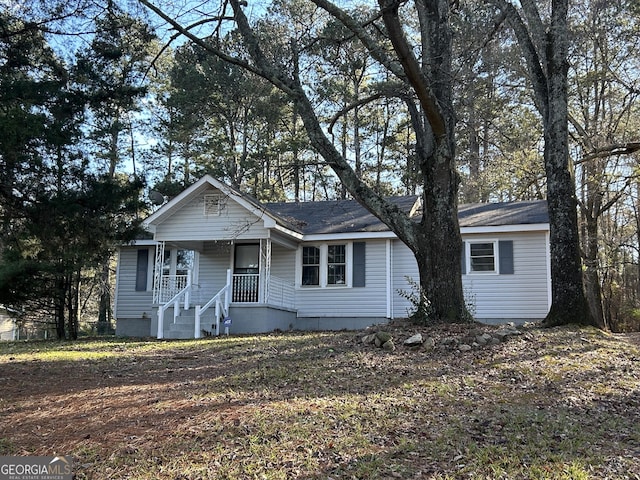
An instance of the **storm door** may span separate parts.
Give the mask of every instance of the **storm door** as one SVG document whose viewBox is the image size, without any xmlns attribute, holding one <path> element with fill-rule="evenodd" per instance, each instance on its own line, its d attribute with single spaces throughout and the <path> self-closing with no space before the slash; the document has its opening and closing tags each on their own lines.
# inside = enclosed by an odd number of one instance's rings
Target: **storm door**
<svg viewBox="0 0 640 480">
<path fill-rule="evenodd" d="M 258 302 L 259 283 L 260 249 L 259 244 L 235 244 L 234 259 L 233 290 L 232 302 Z"/>
</svg>

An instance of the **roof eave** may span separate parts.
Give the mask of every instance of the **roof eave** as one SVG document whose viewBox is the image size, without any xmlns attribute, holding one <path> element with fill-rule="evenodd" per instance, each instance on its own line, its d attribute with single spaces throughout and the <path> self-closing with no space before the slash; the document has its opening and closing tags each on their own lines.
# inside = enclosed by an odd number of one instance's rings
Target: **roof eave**
<svg viewBox="0 0 640 480">
<path fill-rule="evenodd" d="M 468 226 L 461 226 L 460 231 L 462 235 L 469 234 L 486 234 L 503 233 L 526 232 L 535 232 L 537 231 L 548 232 L 550 228 L 548 223 L 536 223 L 534 224 L 522 224 L 500 225 L 490 225 Z"/>
</svg>

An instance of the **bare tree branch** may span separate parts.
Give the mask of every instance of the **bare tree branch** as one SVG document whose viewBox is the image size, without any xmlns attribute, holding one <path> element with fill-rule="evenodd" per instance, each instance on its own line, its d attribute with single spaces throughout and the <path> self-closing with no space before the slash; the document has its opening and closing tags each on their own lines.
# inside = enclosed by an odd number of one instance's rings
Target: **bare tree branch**
<svg viewBox="0 0 640 480">
<path fill-rule="evenodd" d="M 410 48 L 401 25 L 398 13 L 399 3 L 395 0 L 378 0 L 383 14 L 383 18 L 390 39 L 399 58 L 402 65 L 408 81 L 414 88 L 436 138 L 444 137 L 447 133 L 446 128 L 445 121 L 437 101 L 434 97 L 418 62 Z"/>
<path fill-rule="evenodd" d="M 547 78 L 543 67 L 545 59 L 540 55 L 525 23 L 514 5 L 504 0 L 488 0 L 505 14 L 508 22 L 515 34 L 526 61 L 527 67 L 529 71 L 529 77 L 533 86 L 535 103 L 537 108 L 545 119 L 547 118 L 548 92 Z M 533 22 L 534 25 L 540 26 L 541 22 Z M 536 37 L 541 36 L 536 33 Z"/>
<path fill-rule="evenodd" d="M 630 155 L 639 151 L 640 151 L 640 142 L 628 142 L 624 143 L 616 143 L 597 148 L 588 154 L 584 155 L 581 159 L 575 162 L 575 164 L 580 164 L 597 159 L 600 159 L 615 156 Z"/>
<path fill-rule="evenodd" d="M 252 65 L 247 61 L 231 56 L 216 48 L 212 45 L 191 32 L 188 27 L 183 26 L 147 0 L 140 0 L 138 1 L 148 8 L 161 18 L 168 23 L 180 34 L 185 36 L 195 44 L 223 60 L 241 67 L 263 78 L 271 83 L 287 92 L 287 87 L 277 82 L 276 78 L 269 76 L 269 74 Z"/>
</svg>

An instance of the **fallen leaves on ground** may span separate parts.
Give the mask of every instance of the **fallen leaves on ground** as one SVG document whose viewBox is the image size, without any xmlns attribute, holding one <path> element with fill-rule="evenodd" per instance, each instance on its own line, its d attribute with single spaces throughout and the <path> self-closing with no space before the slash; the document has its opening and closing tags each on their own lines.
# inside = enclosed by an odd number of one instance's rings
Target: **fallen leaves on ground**
<svg viewBox="0 0 640 480">
<path fill-rule="evenodd" d="M 392 478 L 475 479 L 640 479 L 640 335 L 613 335 L 596 330 L 568 327 L 549 329 L 527 328 L 504 343 L 463 352 L 445 346 L 445 339 L 464 336 L 472 326 L 416 327 L 403 322 L 383 327 L 397 339 L 398 348 L 392 353 L 361 343 L 363 332 L 291 333 L 185 341 L 86 340 L 74 343 L 11 343 L 0 345 L 0 455 L 74 455 L 76 478 L 187 479 L 387 479 Z M 435 348 L 403 348 L 402 341 L 417 332 L 435 340 Z"/>
</svg>

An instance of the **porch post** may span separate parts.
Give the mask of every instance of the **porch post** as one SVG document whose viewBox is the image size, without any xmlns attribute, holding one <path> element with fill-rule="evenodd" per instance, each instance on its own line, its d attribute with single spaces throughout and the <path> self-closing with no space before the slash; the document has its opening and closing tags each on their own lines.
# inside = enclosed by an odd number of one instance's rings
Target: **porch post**
<svg viewBox="0 0 640 480">
<path fill-rule="evenodd" d="M 190 304 L 190 299 L 192 280 L 192 271 L 190 268 L 187 272 L 187 285 L 188 289 L 185 293 L 184 305 L 184 309 L 185 311 L 189 310 Z"/>
<path fill-rule="evenodd" d="M 227 269 L 227 280 L 224 298 L 224 309 L 228 312 L 233 285 L 232 282 L 232 273 L 231 269 Z"/>
<path fill-rule="evenodd" d="M 195 309 L 195 323 L 194 334 L 194 338 L 200 338 L 201 328 L 200 329 L 201 321 L 201 312 L 200 314 L 201 306 L 196 304 Z"/>
<path fill-rule="evenodd" d="M 164 314 L 164 310 L 162 306 L 158 309 L 158 319 L 157 338 L 162 340 L 163 336 L 163 332 Z"/>
<path fill-rule="evenodd" d="M 175 324 L 177 320 L 177 319 L 180 315 L 180 302 L 181 301 L 177 300 L 173 303 L 174 313 L 174 318 L 173 323 Z"/>
<path fill-rule="evenodd" d="M 271 260 L 271 238 L 260 239 L 259 278 L 259 282 L 258 301 L 261 303 L 267 303 L 269 295 L 269 284 Z"/>
<path fill-rule="evenodd" d="M 216 300 L 215 305 L 215 314 L 214 312 L 215 317 L 216 331 L 216 336 L 220 336 L 220 316 L 221 312 L 220 311 L 221 309 L 219 300 Z"/>
<path fill-rule="evenodd" d="M 162 270 L 164 262 L 165 242 L 163 241 L 158 241 L 156 247 L 156 252 L 153 277 L 154 278 L 153 285 L 153 302 L 159 304 L 161 297 L 161 286 Z"/>
</svg>

